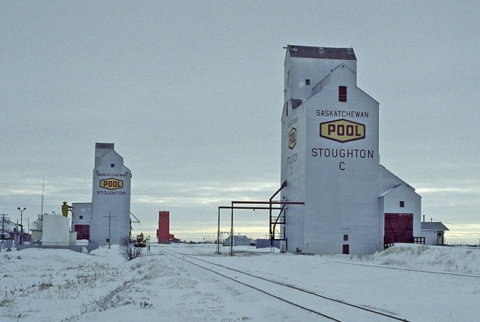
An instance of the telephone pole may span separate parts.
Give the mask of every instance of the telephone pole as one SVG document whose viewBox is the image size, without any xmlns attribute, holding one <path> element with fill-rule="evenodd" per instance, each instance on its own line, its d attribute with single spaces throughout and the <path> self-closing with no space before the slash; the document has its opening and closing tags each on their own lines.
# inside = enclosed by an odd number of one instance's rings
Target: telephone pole
<svg viewBox="0 0 480 322">
<path fill-rule="evenodd" d="M 5 235 L 4 237 L 5 231 L 5 218 L 6 214 L 2 214 L 1 217 L 2 215 L 2 232 L 1 230 L 2 236 L 1 235 L 2 242 L 5 238 Z"/>
<path fill-rule="evenodd" d="M 1 251 L 2 250 L 4 246 L 5 234 L 5 218 L 6 214 L 1 214 L 2 218 L 2 225 L 1 236 L 1 240 L 0 253 Z"/>
<path fill-rule="evenodd" d="M 16 208 L 20 211 L 21 215 L 21 217 L 20 222 L 21 222 L 20 226 L 21 228 L 20 241 L 20 245 L 22 245 L 23 237 L 23 211 L 27 210 L 26 209 L 26 207 L 25 207 L 22 209 L 19 207 Z"/>
</svg>

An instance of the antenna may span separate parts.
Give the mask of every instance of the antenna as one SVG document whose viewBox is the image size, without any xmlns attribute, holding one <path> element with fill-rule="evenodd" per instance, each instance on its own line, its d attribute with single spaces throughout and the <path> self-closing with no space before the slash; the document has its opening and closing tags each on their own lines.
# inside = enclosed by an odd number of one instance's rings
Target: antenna
<svg viewBox="0 0 480 322">
<path fill-rule="evenodd" d="M 41 213 L 40 213 L 43 217 L 44 201 L 44 179 L 43 177 L 42 189 L 41 204 Z"/>
</svg>

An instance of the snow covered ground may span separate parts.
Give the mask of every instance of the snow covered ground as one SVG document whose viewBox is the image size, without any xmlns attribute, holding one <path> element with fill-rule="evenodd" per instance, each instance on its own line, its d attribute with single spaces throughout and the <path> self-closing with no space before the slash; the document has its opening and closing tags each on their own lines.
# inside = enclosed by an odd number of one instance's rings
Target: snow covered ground
<svg viewBox="0 0 480 322">
<path fill-rule="evenodd" d="M 229 247 L 222 247 L 222 254 L 215 254 L 216 245 L 206 244 L 197 245 L 175 244 L 171 245 L 152 245 L 150 251 L 131 261 L 122 258 L 117 247 L 104 247 L 87 254 L 67 250 L 29 249 L 0 253 L 0 321 L 208 321 L 327 321 L 322 317 L 287 304 L 254 289 L 242 285 L 182 260 L 195 258 L 233 268 L 363 307 L 370 308 L 410 321 L 478 321 L 480 314 L 480 249 L 436 247 L 412 245 L 398 245 L 378 254 L 367 256 L 303 256 L 275 253 L 250 247 L 236 248 L 235 256 L 228 256 Z M 301 296 L 285 291 L 282 297 L 302 303 Z M 341 321 L 360 321 L 358 316 L 353 315 Z M 320 312 L 324 307 L 316 307 Z"/>
</svg>

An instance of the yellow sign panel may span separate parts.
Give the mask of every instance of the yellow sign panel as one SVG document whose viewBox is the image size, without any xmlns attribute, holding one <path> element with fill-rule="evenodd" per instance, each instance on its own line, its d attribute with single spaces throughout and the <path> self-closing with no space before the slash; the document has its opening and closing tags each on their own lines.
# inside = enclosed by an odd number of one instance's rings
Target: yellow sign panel
<svg viewBox="0 0 480 322">
<path fill-rule="evenodd" d="M 342 143 L 357 140 L 364 139 L 366 130 L 364 124 L 354 122 L 344 119 L 339 119 L 333 121 L 325 122 L 320 124 L 320 136 L 324 138 L 336 141 Z"/>
<path fill-rule="evenodd" d="M 289 133 L 289 148 L 292 149 L 295 147 L 296 143 L 296 135 L 297 131 L 296 128 L 292 128 Z"/>
<path fill-rule="evenodd" d="M 100 187 L 106 189 L 110 190 L 114 190 L 123 188 L 123 181 L 118 179 L 112 178 L 106 178 L 108 179 L 104 179 L 100 180 Z"/>
</svg>

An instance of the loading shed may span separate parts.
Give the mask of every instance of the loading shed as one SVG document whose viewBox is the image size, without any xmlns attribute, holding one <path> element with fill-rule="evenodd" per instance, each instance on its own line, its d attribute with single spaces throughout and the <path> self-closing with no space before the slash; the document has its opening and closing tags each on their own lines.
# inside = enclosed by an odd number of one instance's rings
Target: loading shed
<svg viewBox="0 0 480 322">
<path fill-rule="evenodd" d="M 425 245 L 445 245 L 445 240 L 444 236 L 445 232 L 449 230 L 442 222 L 436 222 L 430 221 L 432 222 L 421 222 L 421 234 L 425 239 Z"/>
</svg>

